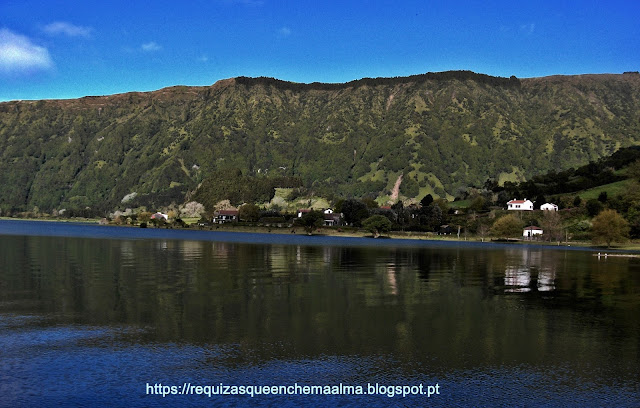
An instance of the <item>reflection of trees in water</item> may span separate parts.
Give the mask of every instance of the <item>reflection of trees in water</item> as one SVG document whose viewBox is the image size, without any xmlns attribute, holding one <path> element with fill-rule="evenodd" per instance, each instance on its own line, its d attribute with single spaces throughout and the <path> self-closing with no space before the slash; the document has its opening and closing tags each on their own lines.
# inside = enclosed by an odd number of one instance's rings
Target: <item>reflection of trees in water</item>
<svg viewBox="0 0 640 408">
<path fill-rule="evenodd" d="M 131 241 L 0 237 L 3 255 L 0 259 L 0 302 L 16 300 L 63 320 L 96 325 L 129 325 L 148 328 L 153 341 L 183 341 L 234 345 L 244 352 L 252 351 L 254 359 L 271 358 L 275 355 L 299 356 L 391 353 L 409 361 L 429 361 L 437 356 L 443 365 L 454 367 L 485 360 L 497 364 L 520 359 L 524 349 L 537 350 L 539 354 L 525 357 L 533 361 L 565 354 L 590 358 L 611 345 L 611 330 L 594 331 L 587 312 L 581 325 L 575 322 L 576 304 L 602 312 L 601 304 L 610 307 L 611 323 L 616 329 L 615 347 L 636 361 L 640 347 L 637 342 L 620 340 L 620 334 L 637 332 L 639 303 L 635 294 L 640 286 L 637 260 L 621 259 L 598 262 L 583 253 L 529 249 L 488 250 L 425 248 L 349 248 L 176 241 Z M 527 274 L 529 282 L 511 278 L 511 272 Z M 503 293 L 512 288 L 530 288 L 529 293 Z M 564 300 L 551 302 L 542 295 Z M 522 308 L 523 300 L 527 301 L 526 313 Z M 576 337 L 585 340 L 576 345 Z"/>
</svg>

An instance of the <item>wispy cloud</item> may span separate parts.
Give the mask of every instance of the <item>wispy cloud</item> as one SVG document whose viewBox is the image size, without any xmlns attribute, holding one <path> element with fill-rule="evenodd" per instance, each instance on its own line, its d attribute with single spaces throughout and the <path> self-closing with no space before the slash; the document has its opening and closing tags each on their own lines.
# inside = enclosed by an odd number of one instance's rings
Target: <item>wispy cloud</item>
<svg viewBox="0 0 640 408">
<path fill-rule="evenodd" d="M 31 71 L 44 70 L 54 67 L 48 50 L 44 47 L 34 44 L 28 37 L 14 33 L 7 29 L 0 29 L 0 73 L 9 73 L 14 74 L 27 73 Z"/>
<path fill-rule="evenodd" d="M 209 60 L 208 56 L 206 55 L 202 55 L 196 59 L 198 60 L 196 61 L 201 62 L 208 62 Z"/>
<path fill-rule="evenodd" d="M 520 31 L 526 34 L 532 34 L 535 30 L 535 23 L 527 23 L 529 24 L 524 24 L 520 26 Z"/>
<path fill-rule="evenodd" d="M 91 27 L 87 27 L 75 25 L 67 22 L 58 21 L 49 24 L 43 27 L 44 32 L 50 35 L 63 35 L 71 37 L 90 37 L 93 30 Z"/>
<path fill-rule="evenodd" d="M 162 48 L 160 45 L 155 42 L 152 41 L 147 43 L 142 44 L 141 49 L 146 52 L 153 52 L 161 50 Z"/>
<path fill-rule="evenodd" d="M 278 30 L 277 34 L 279 38 L 284 38 L 290 36 L 292 33 L 291 29 L 287 27 L 283 27 Z"/>
</svg>

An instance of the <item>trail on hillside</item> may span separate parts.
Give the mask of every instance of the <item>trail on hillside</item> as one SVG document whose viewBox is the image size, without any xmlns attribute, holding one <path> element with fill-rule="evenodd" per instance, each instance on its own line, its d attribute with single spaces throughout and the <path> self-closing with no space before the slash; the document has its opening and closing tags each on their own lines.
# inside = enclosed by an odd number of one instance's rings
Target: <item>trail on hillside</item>
<svg viewBox="0 0 640 408">
<path fill-rule="evenodd" d="M 392 190 L 391 199 L 392 201 L 396 201 L 398 199 L 399 195 L 399 189 L 402 182 L 403 174 L 401 173 L 396 181 L 394 186 Z"/>
</svg>

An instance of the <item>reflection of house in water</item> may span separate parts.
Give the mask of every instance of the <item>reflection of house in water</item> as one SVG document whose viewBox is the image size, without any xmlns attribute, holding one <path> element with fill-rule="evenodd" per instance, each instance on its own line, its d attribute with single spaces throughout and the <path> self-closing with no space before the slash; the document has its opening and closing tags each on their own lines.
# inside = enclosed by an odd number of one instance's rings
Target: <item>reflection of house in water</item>
<svg viewBox="0 0 640 408">
<path fill-rule="evenodd" d="M 530 291 L 530 287 L 529 287 L 531 279 L 529 268 L 525 266 L 519 266 L 517 267 L 507 267 L 505 271 L 505 292 L 526 292 Z"/>
<path fill-rule="evenodd" d="M 542 269 L 538 272 L 537 287 L 538 291 L 544 292 L 549 291 L 553 291 L 555 288 L 555 269 L 550 268 L 546 269 Z"/>
<path fill-rule="evenodd" d="M 228 259 L 234 251 L 234 245 L 230 243 L 222 242 L 211 242 L 212 252 L 216 259 Z"/>
<path fill-rule="evenodd" d="M 391 294 L 393 295 L 397 295 L 398 293 L 397 284 L 396 273 L 396 269 L 395 265 L 387 265 L 386 274 L 387 282 L 389 285 Z"/>
<path fill-rule="evenodd" d="M 129 240 L 124 240 L 120 241 L 120 250 L 121 256 L 123 261 L 131 261 L 135 259 L 135 255 L 134 252 L 135 250 L 133 241 Z"/>
<path fill-rule="evenodd" d="M 180 252 L 182 256 L 185 261 L 201 259 L 203 250 L 205 243 L 198 241 L 188 241 L 180 241 Z"/>
<path fill-rule="evenodd" d="M 542 292 L 553 291 L 555 288 L 555 267 L 552 259 L 545 263 L 545 256 L 551 257 L 553 254 L 549 251 L 526 249 L 514 250 L 507 251 L 507 260 L 504 280 L 505 288 L 505 292 L 528 292 L 532 290 L 532 276 L 535 276 L 536 283 L 535 287 L 537 291 Z"/>
<path fill-rule="evenodd" d="M 333 247 L 328 246 L 324 246 L 326 247 L 323 247 L 323 262 L 326 263 L 331 263 L 332 261 L 332 253 Z"/>
</svg>

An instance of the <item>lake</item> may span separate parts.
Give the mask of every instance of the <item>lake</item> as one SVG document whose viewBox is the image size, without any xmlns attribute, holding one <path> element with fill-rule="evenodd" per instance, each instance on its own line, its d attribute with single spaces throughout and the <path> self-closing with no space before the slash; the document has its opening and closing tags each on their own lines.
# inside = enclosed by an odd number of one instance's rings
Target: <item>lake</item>
<svg viewBox="0 0 640 408">
<path fill-rule="evenodd" d="M 315 406 L 374 407 L 397 406 L 552 406 L 575 407 L 595 406 L 640 407 L 640 258 L 598 257 L 586 250 L 534 246 L 361 239 L 123 228 L 48 222 L 0 221 L 0 406 Z"/>
</svg>

